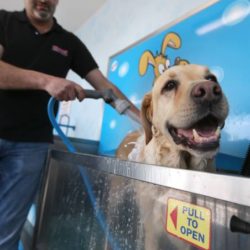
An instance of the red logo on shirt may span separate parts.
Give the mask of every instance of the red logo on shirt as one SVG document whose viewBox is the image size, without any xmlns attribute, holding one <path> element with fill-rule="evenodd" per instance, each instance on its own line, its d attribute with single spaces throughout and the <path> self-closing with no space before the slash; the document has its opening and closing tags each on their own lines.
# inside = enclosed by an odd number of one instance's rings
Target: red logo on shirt
<svg viewBox="0 0 250 250">
<path fill-rule="evenodd" d="M 54 45 L 52 47 L 52 51 L 54 51 L 66 57 L 68 56 L 68 50 L 58 47 L 60 46 Z"/>
</svg>

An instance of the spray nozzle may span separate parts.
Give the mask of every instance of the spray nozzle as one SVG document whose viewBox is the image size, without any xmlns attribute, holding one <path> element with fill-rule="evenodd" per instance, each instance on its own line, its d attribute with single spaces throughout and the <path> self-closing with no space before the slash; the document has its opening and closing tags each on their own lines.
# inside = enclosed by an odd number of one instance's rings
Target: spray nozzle
<svg viewBox="0 0 250 250">
<path fill-rule="evenodd" d="M 130 106 L 129 102 L 123 99 L 119 99 L 114 93 L 112 89 L 105 89 L 101 90 L 85 90 L 85 98 L 89 98 L 96 99 L 102 98 L 105 102 L 109 104 L 113 104 L 114 108 L 121 114 L 123 114 Z"/>
</svg>

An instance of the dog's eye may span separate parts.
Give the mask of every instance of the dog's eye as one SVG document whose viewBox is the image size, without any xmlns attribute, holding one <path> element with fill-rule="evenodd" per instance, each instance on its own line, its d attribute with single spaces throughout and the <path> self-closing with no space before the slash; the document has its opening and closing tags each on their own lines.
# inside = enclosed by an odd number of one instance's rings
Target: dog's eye
<svg viewBox="0 0 250 250">
<path fill-rule="evenodd" d="M 205 75 L 205 79 L 213 82 L 217 82 L 217 80 L 216 76 L 212 75 L 214 74 L 210 74 L 206 76 Z"/>
<path fill-rule="evenodd" d="M 173 80 L 169 80 L 165 85 L 163 89 L 162 88 L 162 92 L 169 91 L 170 91 L 176 88 L 177 86 L 177 81 Z"/>
</svg>

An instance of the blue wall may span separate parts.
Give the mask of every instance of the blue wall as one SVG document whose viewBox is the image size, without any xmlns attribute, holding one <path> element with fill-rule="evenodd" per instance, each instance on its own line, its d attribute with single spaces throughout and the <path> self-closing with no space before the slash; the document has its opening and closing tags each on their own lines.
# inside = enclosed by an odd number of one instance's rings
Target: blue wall
<svg viewBox="0 0 250 250">
<path fill-rule="evenodd" d="M 222 0 L 200 12 L 130 47 L 110 58 L 108 75 L 109 79 L 113 82 L 140 108 L 142 98 L 146 92 L 150 91 L 154 78 L 153 67 L 149 66 L 146 72 L 142 77 L 139 73 L 138 68 L 141 55 L 148 49 L 155 57 L 161 50 L 162 42 L 168 33 L 174 32 L 181 38 L 181 47 L 177 49 L 167 47 L 165 53 L 172 66 L 177 57 L 188 60 L 191 63 L 207 65 L 217 76 L 228 99 L 230 106 L 230 113 L 222 133 L 221 152 L 217 160 L 217 164 L 220 169 L 239 171 L 243 162 L 247 148 L 250 142 L 250 76 L 249 72 L 250 58 L 249 54 L 250 48 L 250 35 L 249 31 L 250 23 L 250 1 L 244 0 L 237 1 L 227 0 Z M 100 154 L 109 155 L 113 155 L 117 147 L 121 141 L 128 132 L 136 129 L 137 125 L 131 122 L 129 118 L 120 116 L 113 110 L 109 106 L 105 107 L 100 144 Z"/>
</svg>

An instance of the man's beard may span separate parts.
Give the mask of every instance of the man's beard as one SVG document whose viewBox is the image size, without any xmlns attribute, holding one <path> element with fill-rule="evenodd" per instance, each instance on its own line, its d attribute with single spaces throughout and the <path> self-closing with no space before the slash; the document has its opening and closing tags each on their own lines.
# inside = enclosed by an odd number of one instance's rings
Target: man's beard
<svg viewBox="0 0 250 250">
<path fill-rule="evenodd" d="M 54 12 L 54 10 L 50 9 L 49 9 L 46 11 L 37 11 L 35 8 L 34 12 L 35 16 L 41 21 L 48 21 L 53 16 Z"/>
</svg>

